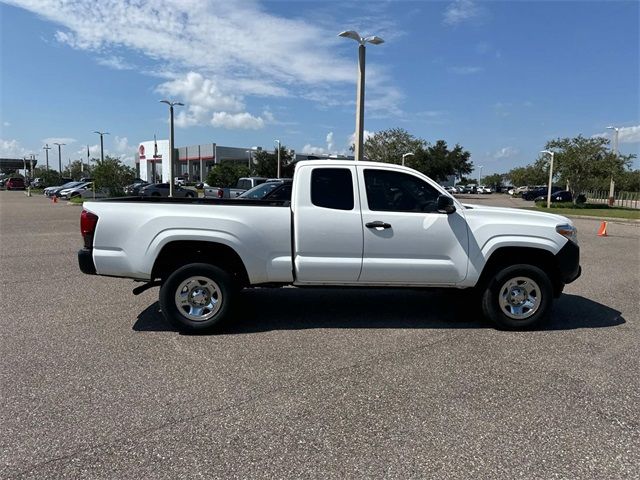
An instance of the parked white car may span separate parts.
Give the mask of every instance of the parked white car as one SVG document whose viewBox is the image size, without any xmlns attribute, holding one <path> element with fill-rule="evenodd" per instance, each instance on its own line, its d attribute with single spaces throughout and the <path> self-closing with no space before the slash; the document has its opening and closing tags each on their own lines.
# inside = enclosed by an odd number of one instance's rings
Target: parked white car
<svg viewBox="0 0 640 480">
<path fill-rule="evenodd" d="M 60 197 L 67 199 L 70 199 L 81 195 L 81 193 L 87 190 L 92 190 L 93 182 L 84 182 L 79 185 L 61 190 L 59 193 Z"/>
</svg>

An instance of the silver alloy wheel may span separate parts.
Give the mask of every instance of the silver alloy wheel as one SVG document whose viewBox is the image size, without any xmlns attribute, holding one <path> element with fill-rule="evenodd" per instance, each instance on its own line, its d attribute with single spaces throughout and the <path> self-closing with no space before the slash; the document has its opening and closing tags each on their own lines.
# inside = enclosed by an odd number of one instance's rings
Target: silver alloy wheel
<svg viewBox="0 0 640 480">
<path fill-rule="evenodd" d="M 504 283 L 499 292 L 499 304 L 503 313 L 509 317 L 516 320 L 524 320 L 535 314 L 539 308 L 542 300 L 542 295 L 541 290 L 537 283 L 528 277 L 514 277 Z"/>
<path fill-rule="evenodd" d="M 193 276 L 183 281 L 176 290 L 175 297 L 175 304 L 181 314 L 190 320 L 195 321 L 206 321 L 213 317 L 221 308 L 223 299 L 222 292 L 218 284 L 209 278 L 201 276 Z"/>
</svg>

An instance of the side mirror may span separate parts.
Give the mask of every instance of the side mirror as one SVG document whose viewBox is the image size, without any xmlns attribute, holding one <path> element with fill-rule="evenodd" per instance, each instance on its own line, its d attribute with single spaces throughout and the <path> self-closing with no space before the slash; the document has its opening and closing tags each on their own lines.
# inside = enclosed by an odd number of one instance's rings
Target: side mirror
<svg viewBox="0 0 640 480">
<path fill-rule="evenodd" d="M 455 212 L 456 208 L 453 201 L 453 198 L 447 195 L 439 195 L 437 201 L 437 211 L 440 213 L 450 214 Z"/>
</svg>

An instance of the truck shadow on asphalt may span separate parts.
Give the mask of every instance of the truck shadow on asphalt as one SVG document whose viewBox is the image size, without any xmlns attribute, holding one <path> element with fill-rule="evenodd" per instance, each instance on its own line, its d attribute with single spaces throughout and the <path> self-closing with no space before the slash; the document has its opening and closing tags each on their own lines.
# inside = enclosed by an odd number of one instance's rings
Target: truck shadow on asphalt
<svg viewBox="0 0 640 480">
<path fill-rule="evenodd" d="M 368 290 L 327 288 L 311 290 L 287 288 L 283 289 L 255 289 L 243 291 L 239 300 L 236 314 L 220 328 L 214 334 L 238 334 L 285 330 L 328 328 L 412 328 L 421 329 L 464 328 L 469 329 L 492 328 L 490 324 L 482 319 L 479 309 L 472 307 L 466 297 L 453 292 L 439 293 L 410 290 Z M 565 294 L 555 302 L 551 320 L 537 330 L 569 330 L 573 329 L 613 327 L 626 323 L 621 312 L 578 295 Z M 134 331 L 176 331 L 163 317 L 157 301 L 140 313 L 133 327 Z"/>
</svg>

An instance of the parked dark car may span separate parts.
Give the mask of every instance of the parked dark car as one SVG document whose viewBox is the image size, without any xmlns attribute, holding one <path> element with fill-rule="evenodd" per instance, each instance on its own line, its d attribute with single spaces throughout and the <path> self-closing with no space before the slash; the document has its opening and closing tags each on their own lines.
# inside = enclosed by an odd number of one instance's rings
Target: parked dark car
<svg viewBox="0 0 640 480">
<path fill-rule="evenodd" d="M 573 198 L 571 192 L 565 190 L 563 191 L 559 191 L 551 194 L 551 203 L 562 202 L 572 202 Z M 547 194 L 535 198 L 534 202 L 547 202 Z M 582 203 L 586 202 L 586 197 L 580 193 L 577 198 L 577 203 Z"/>
<path fill-rule="evenodd" d="M 239 199 L 250 199 L 257 200 L 255 199 L 274 200 L 291 200 L 292 182 L 291 178 L 279 180 L 270 181 L 256 186 L 249 190 L 248 190 L 237 197 Z"/>
<path fill-rule="evenodd" d="M 140 191 L 140 195 L 144 196 L 161 197 L 169 197 L 169 183 L 157 183 L 144 186 Z M 175 197 L 193 198 L 197 197 L 197 192 L 193 190 L 184 188 L 178 186 L 174 186 L 173 192 Z"/>
<path fill-rule="evenodd" d="M 532 201 L 540 196 L 546 196 L 548 191 L 548 187 L 543 187 L 536 189 L 527 191 L 522 194 L 522 198 L 528 201 Z M 556 186 L 552 186 L 551 191 L 553 196 L 553 194 L 562 190 L 561 188 Z"/>
<path fill-rule="evenodd" d="M 146 181 L 140 180 L 124 187 L 124 191 L 126 195 L 133 196 L 141 195 L 140 194 L 141 189 L 148 185 L 150 185 L 150 183 Z"/>
<path fill-rule="evenodd" d="M 25 189 L 25 183 L 23 178 L 17 177 L 11 177 L 6 180 L 4 185 L 7 190 L 14 190 L 18 189 L 23 190 Z"/>
</svg>

